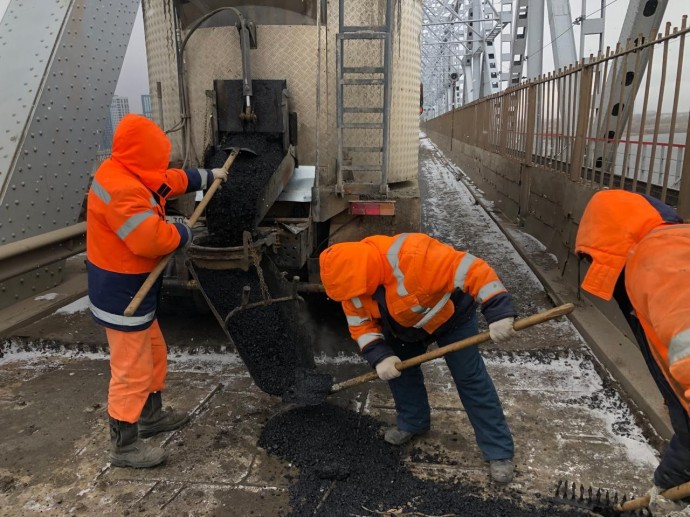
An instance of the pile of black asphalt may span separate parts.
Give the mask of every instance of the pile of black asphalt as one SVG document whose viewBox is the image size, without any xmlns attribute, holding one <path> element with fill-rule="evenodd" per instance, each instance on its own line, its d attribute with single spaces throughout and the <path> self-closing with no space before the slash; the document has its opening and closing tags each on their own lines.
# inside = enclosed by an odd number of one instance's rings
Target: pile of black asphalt
<svg viewBox="0 0 690 517">
<path fill-rule="evenodd" d="M 449 482 L 440 483 L 415 477 L 403 461 L 404 449 L 386 443 L 382 438 L 381 423 L 373 418 L 330 404 L 322 404 L 317 406 L 301 407 L 278 414 L 266 423 L 257 445 L 299 468 L 299 475 L 290 488 L 291 516 L 313 515 L 327 517 L 394 515 L 410 515 L 482 517 L 499 516 L 523 517 L 548 516 L 580 517 L 591 514 L 585 511 L 560 505 L 553 505 L 545 499 L 542 507 L 524 503 L 517 492 L 505 488 L 494 490 L 493 495 L 487 496 L 485 490 L 459 478 Z"/>
<path fill-rule="evenodd" d="M 244 231 L 254 232 L 260 196 L 269 179 L 277 169 L 284 157 L 281 136 L 262 133 L 229 133 L 220 147 L 240 147 L 252 149 L 257 156 L 241 151 L 229 171 L 228 179 L 216 193 L 210 201 L 206 211 L 209 236 L 204 241 L 203 245 L 211 247 L 226 247 L 242 245 L 242 235 Z M 206 157 L 205 168 L 221 168 L 229 155 L 229 151 L 219 150 Z"/>
<path fill-rule="evenodd" d="M 313 357 L 304 325 L 300 323 L 300 310 L 298 301 L 286 301 L 235 311 L 227 322 L 227 329 L 239 354 L 246 366 L 253 380 L 261 390 L 269 394 L 281 396 L 293 386 L 298 368 L 313 368 Z M 243 286 L 250 286 L 250 304 L 263 300 L 258 277 L 255 268 L 251 267 L 249 271 L 235 270 L 214 270 L 196 269 L 202 287 L 221 317 L 225 317 L 240 306 Z M 269 293 L 273 299 L 284 296 L 278 287 L 269 287 Z M 272 273 L 266 268 L 263 275 L 268 276 Z"/>
</svg>

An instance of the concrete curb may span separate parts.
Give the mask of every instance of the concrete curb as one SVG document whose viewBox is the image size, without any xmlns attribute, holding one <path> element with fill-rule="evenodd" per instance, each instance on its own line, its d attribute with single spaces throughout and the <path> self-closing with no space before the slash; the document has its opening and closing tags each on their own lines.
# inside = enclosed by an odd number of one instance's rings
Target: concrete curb
<svg viewBox="0 0 690 517">
<path fill-rule="evenodd" d="M 489 215 L 544 286 L 547 294 L 555 305 L 574 303 L 578 308 L 567 316 L 587 343 L 596 357 L 623 388 L 630 399 L 646 416 L 657 433 L 666 440 L 671 438 L 673 431 L 662 397 L 647 367 L 636 343 L 627 338 L 598 308 L 584 298 L 578 300 L 577 291 L 564 282 L 558 270 L 547 271 L 539 266 L 536 255 L 546 255 L 546 251 L 533 253 L 528 251 L 510 233 L 521 231 L 489 207 L 461 169 L 455 165 L 462 175 L 457 179 L 462 182 L 476 201 Z M 443 153 L 439 150 L 448 167 L 452 170 L 450 163 Z"/>
</svg>

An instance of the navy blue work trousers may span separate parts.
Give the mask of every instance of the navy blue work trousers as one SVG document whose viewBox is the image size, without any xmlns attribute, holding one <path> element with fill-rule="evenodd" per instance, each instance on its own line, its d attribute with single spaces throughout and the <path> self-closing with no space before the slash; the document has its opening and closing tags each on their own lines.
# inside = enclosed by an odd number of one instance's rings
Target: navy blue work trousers
<svg viewBox="0 0 690 517">
<path fill-rule="evenodd" d="M 647 340 L 638 340 L 642 353 L 649 369 L 662 395 L 667 406 L 674 434 L 654 474 L 654 484 L 664 489 L 667 489 L 690 481 L 690 417 L 674 392 L 653 356 Z"/>
<path fill-rule="evenodd" d="M 473 427 L 477 443 L 485 460 L 490 461 L 504 459 L 512 459 L 514 452 L 513 439 L 494 385 L 476 345 L 468 348 L 448 354 L 444 357 L 455 383 L 463 406 Z M 389 381 L 397 412 L 397 426 L 399 430 L 411 432 L 424 432 L 430 429 L 430 408 L 422 370 L 417 366 L 402 371 L 401 376 Z M 478 333 L 477 318 L 475 313 L 470 319 L 460 323 L 436 338 L 437 345 L 441 347 L 474 335 Z M 386 336 L 386 341 L 402 361 L 425 353 L 427 347 L 425 343 L 406 343 L 392 336 Z"/>
</svg>

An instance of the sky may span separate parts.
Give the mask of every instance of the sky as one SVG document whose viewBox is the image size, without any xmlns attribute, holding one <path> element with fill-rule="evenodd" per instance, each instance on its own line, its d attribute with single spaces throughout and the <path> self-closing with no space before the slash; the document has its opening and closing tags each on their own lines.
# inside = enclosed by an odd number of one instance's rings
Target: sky
<svg viewBox="0 0 690 517">
<path fill-rule="evenodd" d="M 143 23 L 141 7 L 139 7 L 135 23 L 116 89 L 115 94 L 130 97 L 130 110 L 140 114 L 142 110 L 140 95 L 148 92 L 149 88 L 148 81 Z M 615 46 L 630 0 L 606 0 L 607 7 L 605 45 Z M 669 0 L 664 19 L 664 23 L 669 20 L 674 26 L 680 25 L 682 14 L 690 14 L 690 6 L 687 0 Z M 553 70 L 553 60 L 551 56 L 551 49 L 548 45 L 544 50 L 544 73 Z M 572 17 L 577 18 L 582 10 L 582 0 L 570 0 Z M 596 11 L 601 4 L 601 0 L 585 0 L 585 10 L 588 14 Z M 0 0 L 0 17 L 4 14 L 10 0 Z M 552 39 L 546 22 L 544 41 L 545 46 Z M 578 27 L 575 27 L 575 37 L 576 47 L 579 48 L 579 36 Z M 584 52 L 588 54 L 595 49 L 587 47 Z"/>
</svg>

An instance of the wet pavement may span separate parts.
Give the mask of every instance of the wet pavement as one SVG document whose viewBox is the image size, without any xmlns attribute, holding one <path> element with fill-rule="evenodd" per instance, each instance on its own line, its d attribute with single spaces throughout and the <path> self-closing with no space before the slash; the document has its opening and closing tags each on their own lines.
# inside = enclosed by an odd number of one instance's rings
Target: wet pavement
<svg viewBox="0 0 690 517">
<path fill-rule="evenodd" d="M 565 515 L 569 510 L 550 507 L 543 502 L 562 478 L 600 487 L 639 494 L 647 490 L 657 458 L 644 417 L 631 410 L 570 323 L 563 319 L 524 331 L 511 344 L 484 346 L 483 354 L 502 401 L 516 444 L 516 478 L 507 488 L 493 485 L 474 441 L 471 428 L 443 360 L 423 366 L 432 408 L 432 430 L 395 452 L 376 446 L 382 427 L 394 423 L 394 407 L 387 386 L 378 380 L 328 398 L 345 415 L 338 420 L 324 414 L 313 426 L 294 426 L 306 416 L 291 412 L 278 398 L 259 391 L 210 315 L 200 316 L 183 310 L 161 316 L 161 325 L 171 348 L 165 404 L 194 413 L 186 428 L 150 439 L 168 450 L 171 458 L 161 467 L 141 471 L 109 467 L 106 404 L 108 369 L 104 332 L 92 323 L 82 302 L 19 331 L 3 345 L 0 361 L 0 514 L 5 515 L 212 515 L 223 516 L 326 515 L 443 515 L 427 502 L 447 489 L 476 498 L 453 510 L 443 506 L 444 515 L 472 515 L 478 509 L 485 515 L 529 515 L 529 504 L 543 515 Z M 514 297 L 521 317 L 551 307 L 544 290 L 498 229 L 449 170 L 428 140 L 422 140 L 420 178 L 422 188 L 424 231 L 485 259 L 495 268 Z M 315 442 L 328 446 L 328 434 L 361 433 L 362 450 L 352 451 L 359 473 L 371 472 L 372 495 L 364 503 L 350 497 L 349 473 L 328 462 L 312 472 L 321 481 L 304 484 L 308 469 L 289 447 L 310 447 L 310 431 Z M 343 334 L 330 344 L 328 355 L 317 356 L 317 366 L 340 381 L 369 370 L 352 351 L 356 348 Z M 412 476 L 407 500 L 375 495 L 391 479 L 374 476 L 375 468 L 388 465 Z M 383 456 L 362 455 L 364 443 L 374 446 Z M 271 452 L 257 445 L 265 428 L 275 438 L 262 442 Z M 351 503 L 343 513 L 336 513 L 338 497 Z M 333 441 L 354 449 L 358 441 L 339 438 Z M 276 446 L 282 427 L 286 436 L 301 435 Z M 487 501 L 497 504 L 490 511 Z"/>
</svg>

